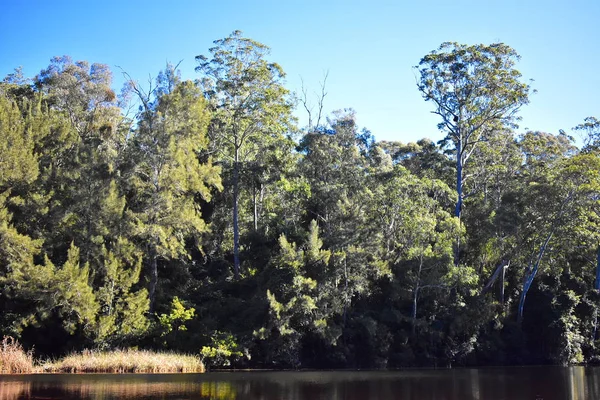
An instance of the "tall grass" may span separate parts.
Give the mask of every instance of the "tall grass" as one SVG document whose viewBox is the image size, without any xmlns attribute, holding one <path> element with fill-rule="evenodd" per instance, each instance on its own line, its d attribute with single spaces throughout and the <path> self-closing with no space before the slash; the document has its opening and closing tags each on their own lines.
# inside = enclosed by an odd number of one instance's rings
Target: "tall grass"
<svg viewBox="0 0 600 400">
<path fill-rule="evenodd" d="M 6 374 L 23 373 L 29 373 L 33 372 L 34 368 L 33 356 L 31 351 L 25 352 L 21 344 L 11 337 L 5 336 L 0 345 L 0 373 Z"/>
<path fill-rule="evenodd" d="M 200 358 L 196 356 L 135 350 L 118 350 L 110 352 L 88 351 L 69 355 L 55 362 L 48 362 L 42 366 L 44 372 L 79 373 L 181 373 L 204 372 L 204 366 Z"/>
<path fill-rule="evenodd" d="M 118 350 L 109 352 L 91 351 L 86 351 L 69 355 L 57 361 L 44 363 L 35 367 L 32 352 L 26 352 L 18 341 L 10 337 L 4 337 L 0 345 L 0 374 L 14 374 L 40 372 L 85 373 L 181 373 L 204 372 L 205 368 L 201 360 L 198 356 L 135 350 Z"/>
</svg>

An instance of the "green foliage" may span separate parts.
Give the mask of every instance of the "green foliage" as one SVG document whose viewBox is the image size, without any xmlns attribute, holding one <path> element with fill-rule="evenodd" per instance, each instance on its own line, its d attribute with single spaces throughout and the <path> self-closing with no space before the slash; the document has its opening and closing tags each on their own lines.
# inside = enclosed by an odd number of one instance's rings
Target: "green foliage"
<svg viewBox="0 0 600 400">
<path fill-rule="evenodd" d="M 16 298 L 26 302 L 31 302 L 34 308 L 23 314 L 14 322 L 12 329 L 18 332 L 24 327 L 30 324 L 37 324 L 55 313 L 60 319 L 63 327 L 67 332 L 72 334 L 79 329 L 90 332 L 93 328 L 95 317 L 98 310 L 98 304 L 92 288 L 89 283 L 89 265 L 80 265 L 79 249 L 72 243 L 64 263 L 60 268 L 56 266 L 46 257 L 43 265 L 23 265 L 7 276 L 6 281 L 7 285 L 17 288 L 13 293 Z"/>
<path fill-rule="evenodd" d="M 186 331 L 187 329 L 185 322 L 193 318 L 196 309 L 192 308 L 186 309 L 178 297 L 174 297 L 171 306 L 171 310 L 169 314 L 162 314 L 157 318 L 163 330 L 162 336 L 165 336 L 175 331 Z"/>
<path fill-rule="evenodd" d="M 23 100 L 24 111 L 18 105 L 16 101 L 0 95 L 0 153 L 2 157 L 0 160 L 0 170 L 2 173 L 0 176 L 0 188 L 4 189 L 15 186 L 32 183 L 37 177 L 39 172 L 37 156 L 34 151 L 36 137 L 35 133 L 28 129 L 28 125 L 32 122 L 30 116 L 23 117 L 23 114 L 30 105 L 28 100 Z"/>
<path fill-rule="evenodd" d="M 495 43 L 488 46 L 482 44 L 469 46 L 445 41 L 439 48 L 422 58 L 417 68 L 420 74 L 420 79 L 417 85 L 425 100 L 434 102 L 434 113 L 440 116 L 442 120 L 438 125 L 439 129 L 448 135 L 442 140 L 443 146 L 450 146 L 456 162 L 456 188 L 458 197 L 455 209 L 455 216 L 461 217 L 464 196 L 463 187 L 467 176 L 465 168 L 478 143 L 485 141 L 497 130 L 514 126 L 515 115 L 521 106 L 528 104 L 529 85 L 520 82 L 521 74 L 514 66 L 519 57 L 515 50 L 502 43 Z"/>
<path fill-rule="evenodd" d="M 263 199 L 265 184 L 277 181 L 278 171 L 271 164 L 280 164 L 286 153 L 291 151 L 293 143 L 286 135 L 292 128 L 292 107 L 288 90 L 283 85 L 284 71 L 278 64 L 266 61 L 270 49 L 263 44 L 242 36 L 241 31 L 235 31 L 228 37 L 214 42 L 215 46 L 209 50 L 213 59 L 203 55 L 195 57 L 198 64 L 196 71 L 202 74 L 200 84 L 210 103 L 213 114 L 209 130 L 211 146 L 218 155 L 218 159 L 226 168 L 225 174 L 231 173 L 231 179 L 226 186 L 226 192 L 231 191 L 231 224 L 232 234 L 233 270 L 236 280 L 240 273 L 240 216 L 244 216 L 240 209 L 240 195 L 244 178 L 250 182 L 253 194 L 252 205 L 254 209 L 253 216 L 254 231 L 258 230 L 259 220 L 258 209 L 262 201 L 256 197 L 257 188 L 261 192 L 260 199 Z"/>
<path fill-rule="evenodd" d="M 435 105 L 435 113 L 442 117 L 440 128 L 450 133 L 448 140 L 461 140 L 460 134 L 468 136 L 481 129 L 489 130 L 493 122 L 509 123 L 513 121 L 514 112 L 521 106 L 528 103 L 529 86 L 519 81 L 521 74 L 513 67 L 520 57 L 515 50 L 503 43 L 496 43 L 489 45 L 474 45 L 470 46 L 446 41 L 439 48 L 422 58 L 418 67 L 421 77 L 418 87 L 426 101 L 432 101 Z M 477 137 L 481 136 L 481 132 L 477 132 Z"/>
<path fill-rule="evenodd" d="M 169 349 L 187 349 L 190 347 L 188 342 L 193 333 L 188 331 L 188 326 L 194 318 L 197 310 L 193 307 L 188 307 L 176 296 L 172 299 L 168 313 L 158 314 L 158 322 L 156 331 L 158 332 L 160 337 L 155 339 L 163 347 Z"/>
<path fill-rule="evenodd" d="M 215 331 L 211 336 L 210 346 L 203 346 L 200 352 L 204 364 L 210 367 L 225 367 L 230 366 L 232 362 L 244 356 L 244 353 L 240 350 L 240 346 L 236 342 L 234 336 L 230 333 Z"/>
<path fill-rule="evenodd" d="M 585 338 L 579 328 L 579 319 L 575 314 L 575 309 L 580 302 L 580 296 L 571 290 L 568 290 L 553 300 L 553 305 L 562 316 L 554 324 L 563 332 L 559 346 L 560 352 L 557 357 L 557 361 L 565 365 L 582 363 L 584 359 L 582 348 Z"/>
<path fill-rule="evenodd" d="M 133 289 L 139 280 L 142 264 L 142 256 L 135 251 L 135 247 L 124 238 L 117 238 L 115 253 L 104 249 L 103 253 L 104 259 L 104 272 L 103 285 L 97 289 L 97 296 L 100 306 L 100 310 L 97 320 L 97 331 L 95 339 L 97 344 L 113 344 L 134 338 L 146 332 L 149 327 L 149 322 L 146 316 L 149 308 L 148 294 L 146 289 Z"/>
<path fill-rule="evenodd" d="M 58 57 L 33 80 L 17 71 L 0 83 L 0 334 L 8 334 L 47 356 L 91 346 L 101 349 L 134 346 L 197 351 L 213 367 L 369 368 L 516 363 L 566 363 L 599 362 L 598 310 L 600 306 L 600 158 L 598 150 L 598 121 L 590 117 L 575 129 L 587 135 L 580 151 L 570 135 L 530 131 L 515 137 L 516 112 L 527 103 L 530 90 L 515 67 L 519 55 L 505 44 L 467 46 L 449 42 L 420 60 L 418 89 L 441 118 L 440 128 L 447 136 L 438 146 L 427 138 L 414 143 L 376 142 L 369 130 L 359 127 L 353 109 L 340 110 L 305 130 L 298 143 L 291 98 L 280 66 L 268 60 L 269 48 L 236 32 L 209 48 L 210 57 L 198 56 L 199 82 L 182 81 L 176 68 L 169 64 L 147 91 L 131 79 L 121 99 L 111 89 L 111 72 L 107 66 Z M 126 116 L 126 97 L 136 96 L 139 113 L 132 119 Z"/>
<path fill-rule="evenodd" d="M 172 83 L 172 91 L 160 95 L 154 107 L 145 102 L 143 110 L 139 117 L 139 124 L 126 155 L 131 166 L 127 173 L 128 212 L 134 237 L 145 249 L 144 263 L 149 271 L 149 290 L 150 310 L 153 311 L 158 281 L 158 260 L 189 260 L 188 239 L 200 246 L 199 237 L 208 230 L 197 200 L 210 201 L 212 189 L 221 189 L 219 167 L 213 165 L 210 159 L 203 163 L 199 160 L 199 152 L 207 146 L 206 131 L 209 120 L 209 114 L 200 91 L 192 82 L 176 82 Z"/>
<path fill-rule="evenodd" d="M 268 345 L 277 356 L 276 362 L 282 362 L 290 366 L 297 367 L 300 363 L 300 338 L 307 332 L 313 332 L 325 340 L 334 342 L 339 334 L 336 328 L 329 323 L 331 319 L 342 312 L 339 305 L 335 305 L 334 293 L 331 289 L 331 279 L 336 279 L 326 272 L 333 267 L 330 263 L 332 256 L 331 251 L 323 250 L 317 223 L 312 220 L 308 236 L 302 249 L 291 243 L 282 235 L 279 240 L 280 250 L 267 271 L 270 276 L 269 286 L 273 289 L 267 289 L 266 296 L 269 309 L 269 315 L 265 325 L 253 333 L 258 340 L 267 340 Z M 329 307 L 325 308 L 326 303 Z"/>
<path fill-rule="evenodd" d="M 593 117 L 588 117 L 584 119 L 584 122 L 578 125 L 574 128 L 576 131 L 583 132 L 585 145 L 584 147 L 584 151 L 592 151 L 596 150 L 600 148 L 600 122 L 597 118 Z"/>
</svg>

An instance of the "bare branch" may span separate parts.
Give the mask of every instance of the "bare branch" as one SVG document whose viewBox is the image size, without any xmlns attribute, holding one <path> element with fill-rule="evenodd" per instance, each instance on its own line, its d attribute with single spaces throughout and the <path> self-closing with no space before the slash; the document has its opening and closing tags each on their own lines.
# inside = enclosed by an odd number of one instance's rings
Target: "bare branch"
<svg viewBox="0 0 600 400">
<path fill-rule="evenodd" d="M 314 106 L 310 104 L 308 97 L 307 89 L 304 84 L 304 81 L 302 77 L 300 77 L 301 81 L 301 91 L 302 95 L 300 99 L 304 109 L 306 110 L 308 118 L 308 132 L 315 131 L 320 126 L 320 122 L 323 114 L 324 100 L 328 93 L 326 91 L 326 84 L 329 74 L 328 70 L 324 75 L 322 82 L 320 82 L 320 93 L 314 93 L 317 97 L 317 105 L 316 122 L 313 118 Z"/>
<path fill-rule="evenodd" d="M 302 102 L 303 106 L 307 113 L 308 117 L 308 128 L 309 132 L 311 131 L 312 127 L 312 113 L 313 107 L 310 107 L 308 103 L 307 91 L 304 85 L 304 81 L 302 77 L 300 75 L 301 82 L 301 86 L 302 96 L 300 100 Z"/>
<path fill-rule="evenodd" d="M 329 70 L 327 70 L 324 76 L 324 80 L 320 83 L 321 89 L 321 93 L 318 102 L 318 113 L 316 127 L 318 128 L 320 124 L 324 102 L 325 96 L 326 98 L 327 92 L 325 91 L 326 85 L 326 84 L 329 74 Z"/>
</svg>

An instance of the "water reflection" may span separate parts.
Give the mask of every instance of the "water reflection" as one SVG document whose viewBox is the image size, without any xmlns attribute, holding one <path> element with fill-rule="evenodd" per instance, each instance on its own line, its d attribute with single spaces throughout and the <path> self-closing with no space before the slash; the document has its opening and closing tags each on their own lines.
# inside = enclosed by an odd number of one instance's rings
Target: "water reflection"
<svg viewBox="0 0 600 400">
<path fill-rule="evenodd" d="M 472 387 L 471 394 L 473 399 L 476 400 L 480 400 L 480 387 L 479 370 L 477 369 L 471 369 L 470 372 L 470 379 Z"/>
<path fill-rule="evenodd" d="M 1 380 L 1 374 L 0 377 L 0 399 L 7 400 L 15 400 L 24 397 L 29 398 L 31 395 L 31 382 L 5 382 Z"/>
<path fill-rule="evenodd" d="M 44 375 L 0 376 L 0 399 L 16 400 L 37 399 L 142 399 L 146 400 L 159 399 L 269 400 L 281 399 L 298 400 L 361 400 L 365 399 L 440 400 L 548 400 L 561 399 L 578 400 L 600 398 L 600 368 L 564 367 L 539 367 L 534 368 L 497 368 L 441 370 L 417 370 L 390 372 L 258 372 L 156 375 Z"/>
<path fill-rule="evenodd" d="M 191 382 L 177 382 L 179 383 L 167 382 L 130 383 L 122 382 L 117 384 L 104 382 L 81 384 L 71 383 L 60 388 L 72 398 L 96 400 L 107 399 L 138 399 L 142 398 L 165 399 L 174 397 L 179 398 L 193 395 L 201 399 L 228 400 L 232 400 L 236 399 L 236 394 L 234 388 L 228 382 L 203 382 L 199 384 Z"/>
<path fill-rule="evenodd" d="M 586 369 L 586 386 L 589 395 L 591 399 L 600 399 L 600 373 L 593 373 L 593 371 L 589 371 Z"/>
<path fill-rule="evenodd" d="M 569 400 L 585 400 L 589 398 L 586 394 L 585 371 L 584 367 L 571 367 L 568 374 L 569 390 Z"/>
<path fill-rule="evenodd" d="M 176 376 L 150 375 L 121 376 L 99 375 L 47 375 L 43 376 L 24 376 L 18 377 L 0 376 L 0 399 L 4 400 L 31 399 L 87 399 L 91 400 L 112 399 L 154 399 L 189 398 L 223 400 L 234 400 L 238 398 L 236 388 L 232 383 L 224 381 L 210 381 L 196 382 L 188 376 L 183 380 Z"/>
</svg>

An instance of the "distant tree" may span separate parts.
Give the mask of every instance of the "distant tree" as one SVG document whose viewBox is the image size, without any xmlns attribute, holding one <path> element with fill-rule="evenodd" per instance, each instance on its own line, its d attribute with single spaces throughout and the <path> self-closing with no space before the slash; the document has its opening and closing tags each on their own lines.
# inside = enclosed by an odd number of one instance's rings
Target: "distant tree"
<svg viewBox="0 0 600 400">
<path fill-rule="evenodd" d="M 361 209 L 365 206 L 364 197 L 367 168 L 366 149 L 361 139 L 354 110 L 336 110 L 328 120 L 328 127 L 326 131 L 307 132 L 301 140 L 299 149 L 304 155 L 300 162 L 300 171 L 309 183 L 311 195 L 306 205 L 310 218 L 315 219 L 322 228 L 324 243 L 331 249 L 338 250 L 357 242 L 360 231 L 356 229 L 356 225 L 365 215 Z"/>
<path fill-rule="evenodd" d="M 372 224 L 373 234 L 380 244 L 379 255 L 380 263 L 396 274 L 394 283 L 399 286 L 398 294 L 407 292 L 411 293 L 411 315 L 413 334 L 416 328 L 419 300 L 425 291 L 439 290 L 447 291 L 459 280 L 468 283 L 472 278 L 472 272 L 465 267 L 459 274 L 452 264 L 452 248 L 453 238 L 460 234 L 457 220 L 442 208 L 446 199 L 453 199 L 453 193 L 449 187 L 441 181 L 424 178 L 420 179 L 401 166 L 396 166 L 393 172 L 379 178 L 379 184 L 370 183 L 373 196 L 368 215 L 376 223 Z"/>
<path fill-rule="evenodd" d="M 270 353 L 269 358 L 275 356 L 277 360 L 297 368 L 300 364 L 300 348 L 303 335 L 312 332 L 325 336 L 332 327 L 328 325 L 328 321 L 334 314 L 342 312 L 340 307 L 331 307 L 331 298 L 333 294 L 324 276 L 331 256 L 331 251 L 323 250 L 317 223 L 313 220 L 310 225 L 308 237 L 303 248 L 291 243 L 282 235 L 279 240 L 279 254 L 275 256 L 267 270 L 270 288 L 266 294 L 269 307 L 269 313 L 264 325 L 253 334 L 260 340 L 269 340 Z"/>
<path fill-rule="evenodd" d="M 512 48 L 502 43 L 469 46 L 456 43 L 445 42 L 436 50 L 422 58 L 417 68 L 420 74 L 420 79 L 417 85 L 425 100 L 433 102 L 435 108 L 433 112 L 441 117 L 442 121 L 437 127 L 448 135 L 441 141 L 445 145 L 451 145 L 456 159 L 456 190 L 458 195 L 454 215 L 460 217 L 465 196 L 463 186 L 467 177 L 464 168 L 478 143 L 485 141 L 490 133 L 502 126 L 514 124 L 516 112 L 528 102 L 530 86 L 520 81 L 521 73 L 513 67 L 520 57 Z"/>
<path fill-rule="evenodd" d="M 571 138 L 563 134 L 553 135 L 541 132 L 526 132 L 519 141 L 519 145 L 526 159 L 520 174 L 523 180 L 519 197 L 523 204 L 517 234 L 521 237 L 514 243 L 520 247 L 519 252 L 524 256 L 521 262 L 525 265 L 522 288 L 518 306 L 518 321 L 523 319 L 526 297 L 539 270 L 544 264 L 544 259 L 555 244 L 565 240 L 564 237 L 571 234 L 573 227 L 572 223 L 583 199 L 589 196 L 590 188 L 596 189 L 595 177 L 598 160 L 591 157 L 576 156 Z"/>
<path fill-rule="evenodd" d="M 221 187 L 219 169 L 209 161 L 202 163 L 199 159 L 199 152 L 207 147 L 206 130 L 211 117 L 201 92 L 191 81 L 180 82 L 176 80 L 171 86 L 171 90 L 158 91 L 159 95 L 151 101 L 139 91 L 143 104 L 137 129 L 130 141 L 126 155 L 130 164 L 125 172 L 127 181 L 128 213 L 133 225 L 133 235 L 144 250 L 146 267 L 149 274 L 149 287 L 150 311 L 153 312 L 156 298 L 156 288 L 159 281 L 158 266 L 160 260 L 187 260 L 190 256 L 186 247 L 187 241 L 200 245 L 199 236 L 207 231 L 207 226 L 201 215 L 196 199 L 210 200 L 212 190 Z"/>
<path fill-rule="evenodd" d="M 83 140 L 89 139 L 89 135 L 96 135 L 100 132 L 114 130 L 114 123 L 120 119 L 120 111 L 116 104 L 116 95 L 111 87 L 112 79 L 112 74 L 108 66 L 104 64 L 95 63 L 90 66 L 87 61 L 73 61 L 69 56 L 53 57 L 49 67 L 41 71 L 35 80 L 35 85 L 48 95 L 49 103 L 52 107 L 65 113 L 69 119 L 72 125 Z"/>
<path fill-rule="evenodd" d="M 242 168 L 245 162 L 262 159 L 265 155 L 261 153 L 271 142 L 285 140 L 285 134 L 290 130 L 292 105 L 288 98 L 289 91 L 283 86 L 284 72 L 278 64 L 267 61 L 270 48 L 258 42 L 243 37 L 241 31 L 235 31 L 228 37 L 214 42 L 216 46 L 209 50 L 212 58 L 202 55 L 196 57 L 198 64 L 196 71 L 202 73 L 201 85 L 209 101 L 214 113 L 209 129 L 209 135 L 221 159 L 232 165 L 232 210 L 234 277 L 239 278 L 240 268 L 239 198 Z"/>
<path fill-rule="evenodd" d="M 582 133 L 584 142 L 584 151 L 588 151 L 593 149 L 596 150 L 600 149 L 600 120 L 594 117 L 586 117 L 584 122 L 576 126 L 574 130 Z"/>
<path fill-rule="evenodd" d="M 453 164 L 448 155 L 444 154 L 434 142 L 427 138 L 405 144 L 401 142 L 389 141 L 382 141 L 377 143 L 377 147 L 381 148 L 391 157 L 393 164 L 399 164 L 405 167 L 414 174 L 420 177 L 426 177 L 432 179 L 440 179 L 450 185 L 454 180 L 454 173 Z"/>
<path fill-rule="evenodd" d="M 72 63 L 67 56 L 60 60 L 54 59 L 50 67 L 36 78 L 36 92 L 27 84 L 27 80 L 17 74 L 0 84 L 0 123 L 2 158 L 0 186 L 0 220 L 6 223 L 3 240 L 7 264 L 2 266 L 3 295 L 5 325 L 11 333 L 17 334 L 24 328 L 44 325 L 49 330 L 60 331 L 60 326 L 70 336 L 77 332 L 99 346 L 118 343 L 147 329 L 148 298 L 146 290 L 137 289 L 142 256 L 129 239 L 125 214 L 125 198 L 120 194 L 118 160 L 123 143 L 120 111 L 110 93 L 106 99 L 101 94 L 110 91 L 111 74 L 107 67 L 96 64 L 91 73 L 87 62 Z M 18 242 L 20 249 L 16 254 L 9 244 Z"/>
</svg>

